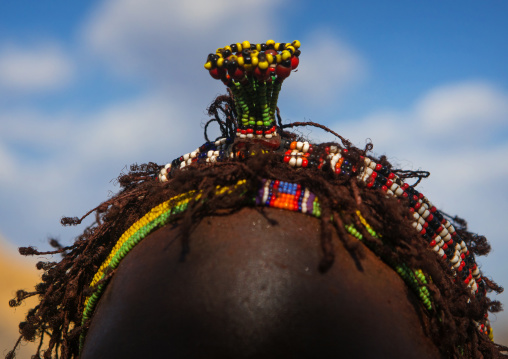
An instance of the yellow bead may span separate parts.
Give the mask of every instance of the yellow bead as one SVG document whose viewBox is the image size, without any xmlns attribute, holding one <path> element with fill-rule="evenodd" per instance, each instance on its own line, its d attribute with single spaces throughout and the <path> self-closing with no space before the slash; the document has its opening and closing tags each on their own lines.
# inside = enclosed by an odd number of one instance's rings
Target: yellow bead
<svg viewBox="0 0 508 359">
<path fill-rule="evenodd" d="M 282 59 L 283 60 L 287 60 L 287 59 L 291 58 L 291 53 L 289 51 L 285 50 L 284 50 L 281 55 Z"/>
<path fill-rule="evenodd" d="M 238 57 L 237 61 L 239 65 L 240 66 L 242 66 L 243 68 L 244 64 L 244 58 L 242 57 Z"/>
<path fill-rule="evenodd" d="M 275 41 L 270 39 L 271 40 L 266 41 L 266 45 L 268 46 L 273 45 L 275 45 Z"/>
<path fill-rule="evenodd" d="M 206 62 L 204 66 L 205 68 L 205 69 L 209 70 L 212 69 L 212 64 L 209 60 L 208 62 Z"/>
<path fill-rule="evenodd" d="M 266 54 L 266 59 L 270 65 L 271 64 L 274 62 L 274 56 L 271 54 Z"/>
<path fill-rule="evenodd" d="M 250 49 L 251 46 L 249 41 L 243 41 L 242 44 L 241 43 L 243 49 Z"/>
<path fill-rule="evenodd" d="M 263 61 L 258 63 L 258 67 L 262 70 L 266 70 L 267 69 L 269 65 L 268 61 Z"/>
<path fill-rule="evenodd" d="M 295 39 L 292 43 L 292 44 L 297 50 L 301 45 L 300 41 L 296 40 Z"/>
<path fill-rule="evenodd" d="M 253 66 L 258 66 L 259 61 L 257 55 L 256 57 L 252 57 L 252 58 L 251 62 Z"/>
<path fill-rule="evenodd" d="M 240 43 L 236 43 L 238 50 L 238 52 L 241 52 L 242 50 L 242 44 Z"/>
</svg>

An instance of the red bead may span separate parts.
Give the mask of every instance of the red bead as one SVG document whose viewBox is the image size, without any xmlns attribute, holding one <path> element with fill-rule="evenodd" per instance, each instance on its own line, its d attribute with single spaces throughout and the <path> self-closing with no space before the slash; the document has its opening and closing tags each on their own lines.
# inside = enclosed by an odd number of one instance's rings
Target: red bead
<svg viewBox="0 0 508 359">
<path fill-rule="evenodd" d="M 432 206 L 430 210 L 433 214 L 436 210 L 437 210 L 435 206 Z"/>
<path fill-rule="evenodd" d="M 256 130 L 256 134 L 258 135 L 262 135 L 263 133 L 263 131 L 261 130 Z"/>
<path fill-rule="evenodd" d="M 343 149 L 342 151 L 344 154 L 349 152 L 348 149 Z"/>
<path fill-rule="evenodd" d="M 377 176 L 378 175 L 377 172 L 373 172 L 371 175 L 371 178 L 375 179 Z"/>
<path fill-rule="evenodd" d="M 291 67 L 293 70 L 297 68 L 299 64 L 299 58 L 296 56 L 292 56 L 291 59 Z"/>
<path fill-rule="evenodd" d="M 445 254 L 443 254 L 442 258 L 445 259 L 447 258 L 447 255 Z"/>
<path fill-rule="evenodd" d="M 449 246 L 452 246 L 454 242 L 453 241 L 451 238 L 448 242 L 445 243 Z"/>
<path fill-rule="evenodd" d="M 395 178 L 395 174 L 391 172 L 390 172 L 388 176 L 388 180 L 389 178 L 390 180 L 394 178 Z"/>
<path fill-rule="evenodd" d="M 325 147 L 325 151 L 328 155 L 330 152 L 330 148 L 329 147 Z"/>
<path fill-rule="evenodd" d="M 280 183 L 280 181 L 279 180 L 275 180 L 274 184 L 274 188 L 276 185 L 278 187 Z"/>
<path fill-rule="evenodd" d="M 279 79 L 283 79 L 287 78 L 290 74 L 291 73 L 291 69 L 292 68 L 283 66 L 280 64 L 276 66 L 276 74 Z"/>
<path fill-rule="evenodd" d="M 415 204 L 414 208 L 417 210 L 421 207 L 421 202 L 420 204 L 419 202 Z"/>
<path fill-rule="evenodd" d="M 382 188 L 383 191 L 387 191 L 388 189 L 389 188 L 385 185 L 383 185 Z"/>
<path fill-rule="evenodd" d="M 382 166 L 381 164 L 376 164 L 375 170 L 377 171 L 381 170 Z"/>
<path fill-rule="evenodd" d="M 429 214 L 429 215 L 426 219 L 426 221 L 430 222 L 434 218 L 433 214 Z"/>
<path fill-rule="evenodd" d="M 434 241 L 433 239 L 429 244 L 430 247 L 435 247 L 436 243 L 435 239 Z"/>
<path fill-rule="evenodd" d="M 444 250 L 448 249 L 448 245 L 445 243 L 444 245 L 443 243 L 442 249 Z"/>
<path fill-rule="evenodd" d="M 415 209 L 412 207 L 409 208 L 410 213 L 414 213 Z"/>
<path fill-rule="evenodd" d="M 307 167 L 308 165 L 308 161 L 304 156 L 302 159 L 302 167 Z"/>
<path fill-rule="evenodd" d="M 216 67 L 216 68 L 209 70 L 210 75 L 215 79 L 219 80 L 220 79 L 226 74 L 226 69 L 224 68 L 220 68 Z"/>
<path fill-rule="evenodd" d="M 251 134 L 255 131 L 251 128 L 248 128 L 247 131 L 248 134 Z"/>
<path fill-rule="evenodd" d="M 428 228 L 428 224 L 426 221 L 423 225 L 423 228 Z"/>
<path fill-rule="evenodd" d="M 290 157 L 291 156 L 287 155 L 285 156 L 284 157 L 284 162 L 287 163 L 290 161 Z"/>
<path fill-rule="evenodd" d="M 420 232 L 420 234 L 424 235 L 426 233 L 426 229 L 424 227 Z"/>
<path fill-rule="evenodd" d="M 440 226 L 436 231 L 437 234 L 441 233 L 443 229 L 443 226 Z"/>
<path fill-rule="evenodd" d="M 407 197 L 406 198 L 408 197 L 408 193 L 407 192 L 403 192 L 402 196 L 403 194 L 403 197 Z"/>
<path fill-rule="evenodd" d="M 403 190 L 405 190 L 410 186 L 406 183 L 403 183 L 401 187 L 402 187 Z"/>
<path fill-rule="evenodd" d="M 418 200 L 418 197 L 415 195 L 413 195 L 413 200 L 416 201 Z"/>
<path fill-rule="evenodd" d="M 241 132 L 241 134 L 245 134 L 248 132 L 244 129 L 242 129 Z"/>
<path fill-rule="evenodd" d="M 421 193 L 419 193 L 418 197 L 419 195 L 419 199 L 423 199 L 424 197 L 425 196 Z"/>
<path fill-rule="evenodd" d="M 392 181 L 388 179 L 386 183 L 386 185 L 389 189 L 393 184 L 393 181 Z"/>
</svg>

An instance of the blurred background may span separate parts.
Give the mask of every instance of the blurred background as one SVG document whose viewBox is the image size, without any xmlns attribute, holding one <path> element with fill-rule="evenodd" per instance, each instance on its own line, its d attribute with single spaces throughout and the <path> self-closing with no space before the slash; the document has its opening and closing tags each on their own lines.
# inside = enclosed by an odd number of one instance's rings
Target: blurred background
<svg viewBox="0 0 508 359">
<path fill-rule="evenodd" d="M 16 321 L 28 307 L 9 309 L 6 302 L 18 288 L 30 289 L 38 275 L 33 261 L 16 255 L 15 247 L 32 245 L 41 250 L 49 249 L 48 238 L 53 237 L 69 245 L 90 221 L 77 227 L 60 227 L 61 216 L 81 216 L 117 191 L 115 179 L 133 163 L 157 162 L 162 165 L 202 144 L 206 109 L 216 95 L 226 92 L 221 82 L 212 79 L 203 68 L 207 54 L 233 42 L 302 41 L 300 66 L 283 85 L 279 105 L 284 122 L 311 120 L 324 124 L 362 148 L 370 137 L 377 155 L 384 154 L 402 169 L 429 170 L 432 175 L 417 187 L 440 209 L 468 220 L 470 230 L 487 236 L 493 248 L 488 257 L 478 258 L 483 272 L 504 287 L 508 287 L 508 244 L 504 227 L 508 222 L 508 46 L 507 1 L 415 2 L 361 0 L 344 4 L 340 2 L 291 0 L 192 0 L 180 1 L 166 0 L 38 1 L 21 0 L 14 2 L 0 1 L 0 238 L 0 355 L 16 340 Z M 496 341 L 508 345 L 508 312 L 491 315 Z M 316 142 L 332 139 L 316 129 L 301 129 L 301 134 Z M 508 293 L 490 297 L 508 304 Z"/>
</svg>

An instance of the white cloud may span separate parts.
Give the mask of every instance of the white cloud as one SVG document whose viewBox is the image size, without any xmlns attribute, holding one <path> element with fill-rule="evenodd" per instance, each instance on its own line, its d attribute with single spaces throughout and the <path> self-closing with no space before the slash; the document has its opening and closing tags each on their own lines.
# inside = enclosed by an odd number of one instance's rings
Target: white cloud
<svg viewBox="0 0 508 359">
<path fill-rule="evenodd" d="M 320 30 L 313 33 L 301 40 L 302 44 L 302 52 L 300 64 L 298 68 L 298 72 L 293 74 L 287 81 L 291 82 L 290 86 L 287 86 L 287 92 L 294 95 L 297 94 L 298 98 L 305 98 L 315 103 L 322 104 L 326 103 L 333 99 L 337 100 L 345 89 L 357 84 L 366 77 L 366 65 L 364 60 L 354 49 L 339 38 L 324 30 Z"/>
<path fill-rule="evenodd" d="M 0 89 L 3 93 L 12 92 L 25 94 L 26 93 L 49 91 L 62 88 L 72 80 L 74 73 L 73 65 L 71 60 L 59 46 L 53 43 L 46 43 L 28 47 L 22 47 L 11 45 L 4 45 L 0 50 Z"/>
<path fill-rule="evenodd" d="M 489 84 L 478 82 L 470 82 L 448 86 L 444 86 L 431 92 L 420 101 L 416 109 L 416 114 L 422 121 L 423 128 L 428 133 L 438 131 L 452 131 L 467 128 L 473 131 L 479 129 L 489 129 L 488 125 L 493 126 L 502 124 L 507 122 L 508 106 L 508 96 Z"/>
<path fill-rule="evenodd" d="M 134 0 L 109 0 L 100 5 L 83 26 L 82 35 L 89 49 L 114 69 L 125 75 L 147 78 L 159 84 L 171 83 L 171 86 L 184 86 L 188 83 L 192 83 L 192 87 L 196 88 L 194 80 L 202 81 L 204 71 L 203 67 L 207 54 L 225 45 L 246 40 L 253 42 L 264 42 L 269 38 L 277 36 L 280 30 L 275 10 L 284 0 L 270 1 L 266 0 L 252 1 L 225 0 L 215 1 L 198 0 L 180 1 L 146 0 L 141 2 Z M 248 18 L 253 20 L 245 21 L 243 14 L 248 14 Z M 268 6 L 273 11 L 265 11 Z"/>
</svg>

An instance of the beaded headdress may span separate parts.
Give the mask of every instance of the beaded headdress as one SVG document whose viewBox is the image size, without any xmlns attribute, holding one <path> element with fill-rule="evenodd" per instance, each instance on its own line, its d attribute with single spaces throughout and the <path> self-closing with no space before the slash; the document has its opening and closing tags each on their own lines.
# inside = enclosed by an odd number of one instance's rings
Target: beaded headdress
<svg viewBox="0 0 508 359">
<path fill-rule="evenodd" d="M 79 354 L 97 303 L 114 271 L 129 251 L 153 231 L 194 211 L 197 203 L 211 214 L 222 198 L 239 198 L 230 205 L 243 206 L 266 206 L 304 213 L 321 219 L 325 226 L 333 223 L 339 233 L 362 241 L 396 271 L 420 299 L 424 309 L 437 326 L 444 326 L 446 321 L 459 320 L 439 308 L 444 304 L 440 286 L 450 282 L 459 289 L 451 300 L 462 300 L 456 304 L 475 309 L 476 319 L 459 319 L 469 321 L 468 327 L 478 331 L 480 341 L 486 342 L 493 337 L 487 311 L 496 307 L 486 296 L 488 290 L 503 290 L 483 276 L 473 254 L 484 254 L 480 248 L 485 239 L 468 233 L 462 221 L 458 223 L 435 207 L 426 196 L 414 189 L 423 175 L 394 169 L 384 158 L 376 158 L 368 154 L 370 147 L 360 150 L 338 135 L 342 143 L 314 144 L 284 130 L 292 125 L 283 125 L 278 114 L 277 102 L 283 81 L 299 66 L 300 42 L 280 43 L 269 40 L 261 44 L 252 44 L 246 41 L 225 46 L 208 55 L 204 67 L 214 79 L 221 80 L 229 89 L 229 96 L 219 96 L 208 110 L 220 127 L 222 135 L 214 140 L 206 142 L 195 150 L 178 157 L 164 166 L 155 165 L 133 166 L 130 174 L 119 178 L 124 191 L 95 209 L 102 222 L 79 238 L 73 246 L 60 249 L 55 252 L 70 251 L 60 263 L 40 264 L 46 276 L 35 293 L 55 299 L 54 304 L 44 302 L 29 312 L 20 339 L 32 340 L 36 335 L 43 336 L 50 332 L 49 354 L 61 344 L 62 357 L 73 357 Z M 392 241 L 382 224 L 394 219 L 388 215 L 372 215 L 376 212 L 362 201 L 362 197 L 383 205 L 398 202 L 401 216 L 410 229 L 400 241 Z M 396 255 L 402 241 L 407 253 L 423 250 L 446 274 L 431 273 L 413 264 L 418 261 Z M 468 355 L 467 340 L 463 338 L 445 350 Z M 67 283 L 89 283 L 89 289 L 70 295 Z M 343 191 L 342 197 L 355 197 L 338 204 L 327 197 L 334 190 Z M 230 181 L 216 174 L 219 170 L 239 163 L 239 169 L 230 171 Z M 10 305 L 17 306 L 23 299 L 35 294 L 20 291 Z M 214 175 L 216 180 L 207 190 L 195 184 Z M 263 170 L 262 177 L 245 167 L 258 159 L 257 166 Z M 324 250 L 323 272 L 332 264 L 334 258 Z M 65 297 L 69 303 L 66 311 L 54 310 Z M 63 218 L 62 224 L 77 224 L 82 220 Z M 412 176 L 420 179 L 411 186 L 404 180 Z M 195 185 L 182 184 L 181 178 L 194 179 Z M 270 170 L 273 166 L 285 178 L 279 178 Z M 26 247 L 22 252 L 29 254 L 41 253 Z M 40 313 L 49 313 L 42 321 Z"/>
</svg>

